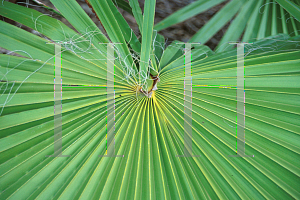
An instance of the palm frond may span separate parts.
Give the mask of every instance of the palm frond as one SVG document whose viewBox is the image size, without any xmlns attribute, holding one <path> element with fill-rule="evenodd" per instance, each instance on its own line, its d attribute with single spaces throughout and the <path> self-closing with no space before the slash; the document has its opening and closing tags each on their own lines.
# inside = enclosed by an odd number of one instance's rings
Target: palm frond
<svg viewBox="0 0 300 200">
<path fill-rule="evenodd" d="M 242 5 L 242 1 L 231 1 L 224 10 L 235 7 L 231 14 L 217 15 L 208 23 L 217 25 L 206 28 L 212 35 L 217 29 L 218 25 L 226 23 L 237 12 L 237 17 L 223 38 L 235 40 L 246 26 L 245 39 L 261 35 L 262 39 L 245 46 L 245 153 L 254 157 L 229 157 L 236 154 L 237 128 L 237 49 L 224 48 L 221 52 L 214 52 L 205 45 L 196 45 L 192 48 L 192 131 L 193 153 L 202 157 L 176 157 L 184 154 L 184 101 L 191 99 L 184 91 L 185 56 L 183 44 L 175 41 L 164 49 L 164 38 L 153 30 L 153 22 L 155 1 L 147 0 L 142 23 L 141 13 L 137 6 L 137 1 L 129 0 L 134 15 L 140 18 L 138 23 L 142 33 L 141 45 L 112 2 L 108 0 L 103 1 L 89 0 L 107 32 L 107 36 L 98 29 L 75 1 L 63 0 L 51 0 L 65 18 L 76 28 L 77 33 L 60 22 L 37 11 L 4 1 L 0 6 L 0 14 L 40 32 L 40 37 L 0 20 L 0 46 L 24 57 L 0 54 L 0 106 L 0 199 L 195 199 L 299 199 L 300 155 L 300 68 L 300 35 L 277 34 L 268 38 L 268 31 L 255 21 L 260 17 L 255 11 L 263 1 L 255 5 L 251 0 Z M 71 157 L 46 157 L 54 152 L 53 76 L 55 64 L 54 45 L 50 41 L 61 45 L 62 71 L 62 154 Z M 107 87 L 107 68 L 106 43 L 111 42 L 123 43 L 115 48 L 114 86 L 115 104 L 115 119 L 114 142 L 115 154 L 125 157 L 98 157 L 107 153 Z M 155 68 L 160 79 L 150 99 L 139 91 L 138 72 L 151 73 L 150 68 Z M 286 12 L 269 3 L 261 20 L 265 24 Z M 280 24 L 271 24 L 272 34 L 279 33 Z M 199 1 L 203 11 L 213 5 Z M 209 40 L 209 33 L 200 32 L 195 38 L 201 35 Z M 192 11 L 187 16 L 195 15 L 196 10 L 189 7 Z M 249 27 L 253 28 L 254 35 L 248 31 Z M 267 14 L 276 9 L 276 15 Z M 243 19 L 249 17 L 248 26 Z M 285 30 L 289 31 L 292 26 L 287 25 Z M 294 19 L 294 28 L 299 26 Z"/>
</svg>

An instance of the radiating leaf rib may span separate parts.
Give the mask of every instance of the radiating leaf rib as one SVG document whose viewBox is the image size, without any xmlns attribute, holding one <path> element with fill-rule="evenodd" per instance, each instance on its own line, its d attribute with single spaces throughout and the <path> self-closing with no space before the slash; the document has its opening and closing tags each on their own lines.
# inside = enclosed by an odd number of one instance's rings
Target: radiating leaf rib
<svg viewBox="0 0 300 200">
<path fill-rule="evenodd" d="M 134 173 L 136 168 L 136 165 L 133 165 L 133 162 L 137 159 L 138 149 L 138 141 L 137 141 L 140 136 L 140 128 L 139 130 L 137 125 L 135 125 L 133 133 L 134 133 L 132 141 L 135 141 L 133 142 L 132 142 L 129 148 L 128 155 L 128 159 L 126 163 L 126 166 L 124 166 L 125 169 L 124 174 L 119 176 L 118 178 L 120 181 L 120 193 L 119 193 L 117 198 L 119 199 L 124 197 L 128 195 L 129 185 L 124 184 L 129 181 L 129 180 L 133 178 L 132 175 L 130 178 L 130 175 Z M 140 122 L 140 118 L 139 118 L 141 113 L 137 114 L 133 116 L 137 118 L 134 120 Z M 121 180 L 119 179 L 122 178 Z"/>
<path fill-rule="evenodd" d="M 137 117 L 143 114 L 142 112 L 144 108 L 143 109 L 143 104 L 145 100 L 146 99 L 142 99 L 138 102 L 137 103 L 137 107 L 138 105 L 140 109 L 135 110 L 133 117 L 137 118 L 138 119 L 138 121 L 136 121 L 130 120 L 132 118 L 129 118 L 129 125 L 132 128 L 128 129 L 127 128 L 128 126 L 124 126 L 124 130 L 117 133 L 121 133 L 121 134 L 126 130 L 126 132 L 130 131 L 132 133 L 133 131 L 139 133 L 141 132 L 141 126 L 136 125 L 141 123 L 134 123 L 136 122 L 140 122 L 142 118 L 138 118 Z M 127 164 L 126 160 L 122 159 L 122 160 L 117 160 L 115 166 L 114 164 L 114 168 L 116 168 L 120 166 L 118 163 L 119 163 L 122 161 L 122 169 L 126 168 L 125 167 L 125 164 Z M 129 144 L 127 143 L 122 143 L 122 147 L 123 146 L 127 145 L 127 149 L 125 152 L 127 152 L 126 155 L 128 155 L 129 148 Z M 114 181 L 114 184 L 120 186 L 120 183 L 122 182 L 118 182 Z M 121 180 L 119 179 L 121 178 L 123 174 L 119 174 L 117 179 Z M 101 195 L 102 196 L 106 196 L 107 194 L 106 195 L 103 191 Z M 111 176 L 116 176 L 116 173 L 112 173 Z M 139 134 L 135 134 L 133 135 L 138 137 L 140 136 Z M 127 195 L 132 196 L 134 195 L 133 192 L 130 194 Z M 134 191 L 135 189 L 135 187 L 130 188 Z M 104 189 L 108 189 L 105 184 Z M 127 136 L 128 134 L 126 135 L 126 139 L 130 139 Z M 111 195 L 115 195 L 116 194 L 111 193 Z M 124 148 L 123 150 L 120 151 L 124 152 Z M 133 174 L 136 175 L 136 173 Z M 108 190 L 111 191 L 113 190 Z M 132 135 L 131 133 L 130 135 Z M 114 178 L 113 180 L 115 180 Z M 113 196 L 109 196 L 111 197 Z M 122 125 L 123 127 L 123 124 Z M 135 166 L 136 168 L 136 165 Z"/>
<path fill-rule="evenodd" d="M 56 198 L 60 195 L 76 174 L 76 169 L 80 169 L 90 156 L 94 155 L 95 156 L 96 149 L 101 140 L 101 136 L 103 137 L 105 133 L 105 129 L 103 128 L 99 131 L 100 126 L 99 123 L 96 123 L 93 128 L 90 129 L 90 132 L 94 133 L 90 138 L 85 144 L 82 144 L 83 148 L 82 147 L 81 152 L 78 152 L 74 157 L 64 168 L 60 170 L 60 176 L 58 176 L 54 178 L 48 177 L 51 181 L 48 185 L 43 191 L 38 191 L 37 193 L 39 194 L 36 199 L 43 199 L 50 195 L 50 196 L 54 196 Z M 105 120 L 103 119 L 101 124 L 103 125 Z M 105 143 L 103 141 L 103 139 L 101 143 Z M 64 181 L 60 180 L 64 178 Z M 99 133 L 100 131 L 101 135 L 97 133 Z M 48 186 L 52 186 L 51 188 Z"/>
<path fill-rule="evenodd" d="M 166 114 L 168 121 L 167 126 L 169 127 L 169 131 L 170 129 L 175 130 L 176 133 L 178 134 L 177 130 L 182 133 L 183 132 L 182 128 L 183 128 L 181 123 L 181 127 L 177 126 L 177 124 L 179 125 L 178 121 L 177 120 L 183 117 L 177 118 L 179 116 L 175 114 L 175 116 L 170 113 L 175 113 L 171 107 L 162 99 L 161 98 L 161 103 L 167 107 L 163 107 Z M 182 176 L 181 171 L 184 173 L 189 173 L 189 169 L 187 172 L 185 168 L 180 168 L 180 170 L 178 170 L 179 175 L 180 173 L 179 177 L 181 180 L 181 182 L 183 182 L 188 186 L 184 188 L 186 198 L 192 198 L 196 199 L 198 198 L 194 186 L 196 186 L 191 184 L 191 179 L 195 176 L 187 176 L 187 174 L 184 175 L 186 176 Z M 179 161 L 180 167 L 184 167 L 183 166 L 182 164 L 186 164 L 187 160 L 182 157 Z M 178 147 L 176 148 L 182 155 L 182 150 L 178 150 L 182 148 Z M 203 192 L 203 190 L 199 191 L 198 192 L 202 195 L 204 195 Z M 176 136 L 174 139 L 172 137 L 172 141 L 175 142 L 174 140 L 176 140 Z M 198 182 L 194 183 L 199 186 L 199 184 Z M 171 109 L 168 110 L 169 106 Z M 171 130 L 170 135 L 172 132 Z M 182 162 L 180 161 L 185 160 Z M 177 160 L 174 161 L 177 162 Z M 203 199 L 204 196 L 202 196 Z"/>
<path fill-rule="evenodd" d="M 151 124 L 151 114 L 150 114 L 152 106 L 153 100 L 149 100 L 148 103 L 147 111 L 146 115 L 147 121 L 145 121 L 145 123 L 148 129 L 148 133 L 153 133 L 151 134 L 147 134 L 147 138 L 146 142 L 147 148 L 147 157 L 146 164 L 148 161 L 148 165 L 149 166 L 145 165 L 144 173 L 148 171 L 147 176 L 145 182 L 147 181 L 149 182 L 149 192 L 146 190 L 148 190 L 147 186 L 142 189 L 146 192 L 148 192 L 149 199 L 157 198 L 156 192 L 156 188 L 158 185 L 156 186 L 155 176 L 156 174 L 154 170 L 155 169 L 154 166 L 153 162 L 154 160 L 152 152 L 153 152 L 153 146 L 152 148 L 154 141 L 152 140 L 152 136 L 154 132 L 154 128 Z"/>
<path fill-rule="evenodd" d="M 88 182 L 85 186 L 84 189 L 80 195 L 80 199 L 85 199 L 86 197 L 91 198 L 96 195 L 99 199 L 100 194 L 101 196 L 101 191 L 97 190 L 97 188 L 105 183 L 105 180 L 101 180 L 101 178 L 105 172 L 109 172 L 108 163 L 109 160 L 110 162 L 110 159 L 104 158 L 105 159 L 101 159 L 101 160 L 93 172 Z M 124 121 L 117 122 L 116 124 L 119 130 L 116 135 L 118 135 L 124 131 L 126 133 L 131 130 L 134 125 L 130 120 L 134 115 L 134 113 L 138 111 L 133 109 L 132 109 L 128 109 L 125 111 L 125 115 L 128 116 Z M 123 142 L 121 147 L 119 151 L 124 153 L 123 155 L 129 155 L 128 150 L 124 151 L 125 145 L 123 145 L 127 143 Z M 132 140 L 131 134 L 126 134 L 126 137 L 124 137 L 124 140 L 129 140 L 129 136 Z M 136 102 L 130 106 L 137 106 Z M 116 137 L 117 142 L 118 140 L 120 136 Z M 101 182 L 99 184 L 99 180 L 100 178 Z M 104 168 L 106 169 L 104 170 L 100 170 Z"/>
<path fill-rule="evenodd" d="M 128 147 L 128 154 L 130 149 L 130 155 L 134 156 L 133 157 L 133 161 L 132 159 L 131 163 L 124 161 L 124 169 L 126 164 L 126 169 L 130 168 L 130 172 L 125 174 L 120 174 L 118 178 L 118 180 L 123 180 L 122 182 L 120 181 L 116 182 L 122 188 L 125 193 L 124 195 L 130 197 L 130 198 L 134 198 L 135 193 L 137 189 L 136 187 L 138 183 L 135 181 L 137 178 L 138 173 L 133 173 L 138 170 L 139 166 L 137 165 L 132 165 L 132 162 L 136 162 L 139 158 L 140 139 L 140 138 L 144 137 L 139 133 L 142 133 L 143 128 L 141 124 L 143 123 L 142 119 L 145 109 L 145 104 L 147 100 L 145 99 L 141 99 L 138 104 L 140 109 L 136 111 L 135 115 L 133 117 L 135 118 L 134 122 L 138 122 L 134 124 L 135 123 L 129 122 L 132 124 L 132 128 L 133 129 L 129 130 L 135 134 L 133 135 L 135 143 L 131 144 L 129 150 L 129 144 Z M 124 183 L 124 179 L 125 177 L 131 179 L 128 181 L 133 181 L 133 183 L 132 187 L 129 187 L 129 185 L 123 185 Z M 119 196 L 116 194 L 113 195 L 117 198 L 123 197 L 124 196 Z"/>
<path fill-rule="evenodd" d="M 22 170 L 16 170 L 13 168 L 11 169 L 14 169 L 13 173 L 23 173 L 31 167 L 35 167 L 39 169 L 41 168 L 36 164 L 38 164 L 43 160 L 46 158 L 45 155 L 49 155 L 53 152 L 53 148 L 48 149 L 50 148 L 52 142 L 48 135 L 46 140 L 42 142 L 41 145 L 39 144 L 35 146 L 41 149 L 39 151 L 35 151 L 37 150 L 34 146 L 35 150 L 30 148 L 28 151 L 35 152 L 34 154 L 40 154 L 38 157 L 32 156 L 32 153 L 26 154 L 29 152 L 25 152 L 25 157 L 32 157 L 29 159 L 35 159 L 30 162 L 26 161 L 28 163 L 24 166 L 21 165 L 22 169 L 21 167 Z M 64 137 L 67 141 L 73 140 L 75 135 L 74 134 L 65 134 L 70 132 L 67 132 L 73 129 L 75 131 L 75 133 L 80 129 L 76 130 L 75 130 L 77 128 L 71 125 L 70 129 L 65 129 L 63 133 Z M 97 113 L 94 112 L 90 117 L 93 118 Z M 23 156 L 17 157 L 20 159 L 24 159 L 24 153 Z M 25 178 L 29 176 L 30 178 L 30 174 L 26 174 Z M 53 131 L 50 131 L 50 135 L 52 133 L 53 135 Z M 35 170 L 30 173 L 36 173 Z M 84 121 L 84 117 L 80 119 Z M 6 178 L 9 178 L 9 175 L 8 177 L 6 173 Z M 77 127 L 78 128 L 81 125 L 77 125 Z M 49 151 L 42 151 L 46 149 Z M 22 181 L 23 180 L 18 181 L 21 183 Z M 80 135 L 81 134 L 78 134 L 78 138 Z M 45 161 L 49 160 L 50 159 L 46 159 Z M 19 167 L 20 169 L 20 166 L 16 166 Z M 42 165 L 43 166 L 41 163 L 40 166 Z"/>
<path fill-rule="evenodd" d="M 142 103 L 141 116 L 139 116 L 139 122 L 141 123 L 138 123 L 139 128 L 138 129 L 141 134 L 138 143 L 137 141 L 138 147 L 137 152 L 138 150 L 137 157 L 137 168 L 136 172 L 137 172 L 135 181 L 134 198 L 135 199 L 141 199 L 141 196 L 143 185 L 147 183 L 145 183 L 143 184 L 142 177 L 144 173 L 143 172 L 144 161 L 143 157 L 144 153 L 144 144 L 145 136 L 146 131 L 143 131 L 147 128 L 143 125 L 145 125 L 145 119 L 146 105 L 148 100 L 144 100 Z"/>
<path fill-rule="evenodd" d="M 163 134 L 160 134 L 159 137 L 161 141 L 162 148 L 164 149 L 163 156 L 163 161 L 167 176 L 172 177 L 172 180 L 168 180 L 169 188 L 171 197 L 174 198 L 178 199 L 183 198 L 184 195 L 181 186 L 180 188 L 181 183 L 179 182 L 177 173 L 175 168 L 173 159 L 170 156 L 170 148 L 167 142 L 168 138 Z M 156 108 L 155 111 L 156 113 L 160 112 L 160 114 L 158 117 L 158 128 L 159 128 L 161 132 L 163 131 L 167 131 L 167 128 L 165 122 L 167 120 L 163 120 L 162 116 L 163 114 L 160 107 L 158 107 L 156 111 Z"/>
<path fill-rule="evenodd" d="M 160 145 L 158 141 L 158 136 L 159 132 L 156 126 L 156 123 L 154 123 L 153 129 L 155 134 L 152 134 L 153 141 L 155 141 L 153 144 L 153 149 L 155 149 L 154 153 L 153 154 L 158 156 L 153 156 L 154 166 L 155 171 L 158 175 L 157 174 L 158 179 L 156 179 L 155 191 L 157 198 L 169 198 L 170 194 L 166 185 L 167 180 L 165 172 L 163 168 L 162 161 L 163 158 L 162 157 Z M 155 121 L 156 118 L 155 113 L 154 106 L 158 103 L 155 97 L 154 97 L 152 103 L 151 101 L 151 106 L 153 106 L 150 113 L 152 118 L 152 121 Z"/>
<path fill-rule="evenodd" d="M 23 130 L 19 132 L 16 132 L 6 137 L 2 138 L 1 145 L 1 151 L 4 151 L 26 142 L 35 138 L 51 130 L 51 126 L 53 126 L 53 119 L 50 120 L 49 117 L 46 122 L 37 124 L 37 125 L 31 127 Z M 66 113 L 63 117 L 62 120 L 62 124 L 64 125 L 71 121 L 71 120 L 75 120 L 81 116 L 84 116 L 89 113 L 92 112 L 96 111 L 98 109 L 104 108 L 104 104 L 103 103 L 99 105 L 88 106 L 85 108 L 71 112 Z M 35 129 L 39 130 L 39 132 L 33 132 L 34 128 Z M 26 148 L 26 144 L 24 147 Z M 15 148 L 18 149 L 19 147 Z"/>
<path fill-rule="evenodd" d="M 65 166 L 71 161 L 77 158 L 76 157 L 70 158 L 65 158 L 65 161 L 68 161 L 62 165 L 61 164 L 58 160 L 54 160 L 47 165 L 50 167 L 41 169 L 38 173 L 29 180 L 32 184 L 27 184 L 25 185 L 19 190 L 15 193 L 13 195 L 11 198 L 19 196 L 24 195 L 24 192 L 28 194 L 28 193 L 32 193 L 38 186 L 39 184 L 43 183 L 43 181 L 47 180 L 47 177 L 56 176 L 63 168 Z M 86 143 L 91 137 L 92 139 L 91 134 L 93 134 L 93 131 L 88 131 L 87 127 L 89 124 L 90 126 L 92 121 L 87 121 L 83 126 L 77 130 L 80 131 L 87 132 L 80 141 L 76 143 L 73 147 L 68 148 L 65 153 L 65 154 L 72 153 L 76 155 L 85 146 L 84 143 Z M 96 117 L 95 119 L 91 119 L 93 120 L 97 119 Z M 82 131 L 85 129 L 87 131 Z M 53 186 L 52 189 L 54 189 Z M 48 169 L 53 169 L 51 170 Z"/>
<path fill-rule="evenodd" d="M 181 186 L 185 192 L 184 193 L 185 198 L 190 198 L 188 199 L 195 198 L 195 191 L 193 185 L 191 185 L 190 179 L 187 175 L 184 168 L 183 168 L 181 160 L 174 159 L 174 164 L 176 168 L 178 178 L 182 184 L 183 182 L 185 186 L 183 186 L 183 183 Z M 171 129 L 173 128 L 169 117 L 170 115 L 166 113 L 166 117 L 168 117 L 167 126 L 170 133 L 170 134 L 172 133 Z M 168 138 L 169 144 L 170 146 L 172 143 L 172 149 L 173 147 L 175 151 L 174 145 L 174 141 L 173 136 L 172 138 Z M 181 130 L 180 128 L 179 130 Z M 178 152 L 180 152 L 179 150 Z M 163 101 L 162 102 L 163 104 Z"/>
<path fill-rule="evenodd" d="M 283 59 L 289 58 L 292 59 L 297 59 L 298 57 L 299 52 L 294 52 L 294 56 L 288 56 L 284 54 L 286 53 L 282 53 L 281 57 L 276 58 L 275 54 L 272 55 L 273 59 L 268 57 L 268 55 L 261 57 L 262 60 L 260 61 L 257 61 L 257 63 L 266 63 L 274 61 L 278 62 L 273 64 L 282 64 L 282 66 L 287 66 L 287 65 L 280 62 L 280 58 Z M 293 173 L 298 173 L 297 171 L 298 169 L 294 167 L 298 165 L 294 163 L 294 164 L 288 163 L 290 162 L 294 162 L 294 160 L 292 159 L 288 162 L 286 162 L 278 157 L 276 161 L 278 163 L 279 163 L 284 166 L 289 170 L 295 172 Z M 272 190 L 270 186 L 268 190 L 269 193 L 265 193 L 263 189 L 261 188 L 259 189 L 261 193 L 262 194 L 266 197 L 272 197 L 268 194 L 272 192 Z M 293 196 L 297 195 L 294 191 L 287 187 L 282 185 L 288 192 L 289 194 L 293 194 Z M 162 96 L 169 96 L 170 93 L 173 94 L 173 91 L 169 89 L 167 90 L 169 91 Z M 283 196 L 287 197 L 287 193 L 277 193 L 280 191 L 276 191 L 277 194 L 283 197 Z M 271 158 L 273 157 L 275 159 L 276 156 L 271 156 L 273 155 L 272 154 L 268 154 L 267 152 L 263 154 L 265 154 L 269 157 Z M 282 141 L 278 140 L 275 142 L 280 143 L 286 145 L 290 143 L 285 143 L 281 140 Z M 169 83 L 171 80 L 175 82 L 179 80 L 177 79 L 171 79 L 170 78 Z M 200 111 L 195 110 L 195 112 L 200 113 L 202 113 L 202 111 L 198 110 Z M 281 69 L 285 71 L 288 70 L 290 69 L 284 68 Z M 249 112 L 248 115 L 251 115 L 251 112 L 248 107 Z M 288 146 L 290 146 L 289 148 L 290 150 L 293 149 L 291 145 Z M 251 57 L 253 60 L 254 63 L 256 59 L 254 59 L 254 57 Z M 175 101 L 169 100 L 167 101 L 169 102 L 173 102 Z M 261 115 L 260 120 L 263 120 L 262 116 Z M 274 136 L 273 139 L 270 140 L 273 142 L 274 142 Z M 251 127 L 251 123 L 247 126 Z M 253 126 L 252 124 L 252 127 L 256 127 L 258 126 Z M 254 186 L 257 188 L 258 190 L 258 186 Z M 162 89 L 166 88 L 168 87 L 164 87 Z M 271 126 L 267 125 L 265 125 L 269 127 Z M 275 131 L 271 131 L 270 133 L 273 132 Z M 262 133 L 264 132 L 260 132 L 260 134 Z M 280 54 L 276 55 L 279 56 Z M 263 62 L 261 62 L 261 61 L 263 60 Z M 198 62 L 201 63 L 201 61 Z M 248 62 L 249 64 L 251 63 L 249 62 Z M 198 71 L 194 72 L 197 73 L 197 72 Z M 176 84 L 179 85 L 181 84 Z M 271 123 L 266 123 L 269 124 Z M 267 145 L 270 146 L 272 145 Z M 275 57 L 275 61 L 274 59 Z"/>
</svg>

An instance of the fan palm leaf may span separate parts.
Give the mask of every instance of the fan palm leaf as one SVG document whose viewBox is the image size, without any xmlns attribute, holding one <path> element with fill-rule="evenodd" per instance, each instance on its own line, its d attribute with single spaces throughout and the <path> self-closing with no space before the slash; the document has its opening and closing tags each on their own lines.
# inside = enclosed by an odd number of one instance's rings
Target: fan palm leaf
<svg viewBox="0 0 300 200">
<path fill-rule="evenodd" d="M 175 41 L 164 49 L 164 39 L 153 31 L 154 1 L 146 0 L 149 10 L 143 18 L 135 0 L 129 2 L 142 34 L 141 44 L 111 1 L 88 0 L 107 32 L 107 37 L 97 28 L 76 1 L 62 0 L 51 0 L 53 4 L 78 32 L 73 31 L 61 22 L 32 9 L 23 7 L 4 1 L 0 6 L 0 15 L 7 17 L 39 32 L 39 37 L 0 20 L 0 46 L 24 57 L 0 54 L 1 90 L 0 103 L 2 107 L 0 119 L 0 199 L 299 199 L 300 134 L 300 72 L 300 37 L 278 34 L 265 38 L 264 31 L 259 31 L 263 38 L 250 45 L 245 45 L 245 153 L 254 157 L 229 157 L 236 154 L 236 117 L 237 53 L 236 49 L 214 52 L 205 45 L 195 45 L 192 51 L 192 107 L 193 153 L 201 157 L 177 157 L 184 153 L 184 103 L 189 95 L 184 96 L 185 56 L 183 52 L 184 44 Z M 54 43 L 61 44 L 62 72 L 62 153 L 70 157 L 46 157 L 54 153 L 53 75 L 55 64 Z M 107 49 L 105 43 L 116 42 L 115 49 L 114 89 L 115 97 L 115 154 L 122 157 L 100 157 L 107 152 L 107 87 Z M 142 77 L 142 83 L 152 83 L 150 76 L 158 75 L 160 80 L 151 97 L 143 94 L 140 90 L 142 86 L 139 81 L 141 71 L 148 73 L 148 77 Z M 258 7 L 250 3 L 250 8 Z"/>
</svg>

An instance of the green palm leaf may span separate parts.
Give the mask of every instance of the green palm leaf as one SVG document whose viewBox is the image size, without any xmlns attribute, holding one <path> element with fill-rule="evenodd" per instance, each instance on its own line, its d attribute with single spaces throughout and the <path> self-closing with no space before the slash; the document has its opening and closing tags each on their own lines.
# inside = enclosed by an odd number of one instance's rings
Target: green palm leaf
<svg viewBox="0 0 300 200">
<path fill-rule="evenodd" d="M 237 106 L 236 95 L 237 75 L 237 51 L 228 47 L 219 52 L 214 52 L 205 45 L 195 45 L 192 50 L 192 113 L 193 153 L 202 157 L 176 157 L 184 153 L 184 101 L 189 95 L 184 96 L 184 81 L 185 65 L 184 44 L 175 41 L 164 49 L 164 38 L 153 30 L 155 1 L 147 0 L 143 16 L 135 0 L 129 2 L 142 34 L 141 45 L 112 1 L 89 0 L 107 32 L 108 37 L 98 29 L 75 1 L 51 1 L 78 32 L 73 31 L 62 23 L 37 11 L 4 1 L 0 6 L 0 14 L 40 32 L 39 37 L 0 20 L 0 46 L 24 57 L 0 54 L 0 106 L 0 199 L 7 199 L 282 199 L 299 199 L 300 156 L 300 69 L 300 37 L 278 34 L 285 18 L 278 19 L 279 23 L 270 25 L 273 36 L 268 37 L 268 30 L 262 26 L 285 14 L 281 8 L 268 3 L 259 25 L 255 22 L 260 16 L 254 12 L 264 1 L 255 4 L 249 0 L 244 6 L 238 1 L 232 1 L 208 23 L 216 26 L 204 28 L 210 33 L 201 32 L 193 38 L 204 35 L 206 40 L 218 29 L 218 25 L 224 24 L 236 13 L 238 14 L 222 40 L 236 40 L 246 26 L 245 39 L 259 36 L 263 38 L 245 47 L 245 153 L 255 157 L 228 157 L 236 154 L 236 126 Z M 71 157 L 46 157 L 54 153 L 54 122 L 53 101 L 54 45 L 50 41 L 61 42 L 62 72 L 62 144 L 63 154 Z M 107 116 L 107 68 L 106 43 L 111 42 L 123 43 L 115 46 L 114 92 L 115 96 L 115 154 L 125 157 L 98 157 L 106 154 Z M 159 76 L 160 80 L 150 98 L 141 92 L 137 73 L 142 71 Z M 216 5 L 198 1 L 202 11 Z M 286 25 L 286 31 L 297 29 L 298 23 L 295 19 L 292 26 Z M 193 16 L 197 11 L 190 6 L 186 16 Z M 224 11 L 233 7 L 235 12 L 224 15 Z M 277 10 L 276 14 L 269 15 L 271 10 Z M 150 77 L 144 81 L 154 82 Z M 282 6 L 288 11 L 292 8 Z M 249 18 L 248 24 L 244 18 Z M 251 26 L 253 33 L 248 30 Z"/>
<path fill-rule="evenodd" d="M 241 36 L 241 42 L 252 42 L 272 35 L 276 35 L 279 33 L 284 33 L 293 36 L 297 36 L 299 33 L 300 22 L 299 21 L 299 12 L 300 6 L 299 1 L 287 0 L 255 0 L 235 1 L 233 0 L 229 2 L 220 10 L 202 27 L 199 30 L 190 40 L 190 42 L 200 42 L 204 45 L 215 34 L 230 21 L 230 26 L 221 40 L 215 50 L 218 52 L 224 51 L 226 49 L 231 49 L 232 45 L 226 44 L 230 41 L 236 41 L 240 39 Z M 155 25 L 154 29 L 159 31 L 181 22 L 189 18 L 201 13 L 214 6 L 225 1 L 217 0 L 210 1 L 206 0 L 199 0 L 192 3 L 172 14 Z"/>
</svg>

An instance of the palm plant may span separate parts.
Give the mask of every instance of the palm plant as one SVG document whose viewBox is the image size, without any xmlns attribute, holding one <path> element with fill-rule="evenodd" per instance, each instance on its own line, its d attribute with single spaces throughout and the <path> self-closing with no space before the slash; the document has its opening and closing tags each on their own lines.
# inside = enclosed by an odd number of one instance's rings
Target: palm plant
<svg viewBox="0 0 300 200">
<path fill-rule="evenodd" d="M 77 31 L 71 29 L 61 22 L 35 10 L 3 1 L 0 5 L 0 14 L 39 32 L 39 37 L 0 20 L 0 46 L 23 56 L 0 55 L 1 86 L 0 103 L 2 107 L 0 121 L 0 199 L 202 199 L 299 199 L 300 153 L 300 114 L 300 69 L 299 2 L 286 0 L 248 0 L 232 0 L 211 19 L 190 41 L 204 43 L 238 13 L 215 51 L 204 45 L 194 45 L 191 51 L 192 58 L 192 131 L 193 153 L 201 157 L 175 157 L 183 154 L 185 103 L 190 95 L 184 94 L 185 66 L 184 44 L 175 41 L 165 48 L 165 38 L 156 32 L 206 10 L 224 1 L 197 1 L 167 18 L 154 26 L 155 0 L 146 0 L 143 14 L 137 0 L 121 1 L 87 0 L 101 22 L 107 34 L 101 32 L 75 0 L 51 0 L 52 3 Z M 228 157 L 236 154 L 237 126 L 236 118 L 237 50 L 226 42 L 239 40 L 243 33 L 242 42 L 254 42 L 245 46 L 245 153 L 255 157 Z M 61 56 L 62 82 L 62 153 L 70 157 L 46 157 L 53 154 L 54 117 L 53 106 L 53 73 L 57 56 Z M 98 157 L 107 153 L 107 115 L 107 90 L 114 91 L 115 107 L 115 154 L 125 157 Z M 108 47 L 105 43 L 114 43 L 115 56 L 113 86 L 107 85 Z M 133 14 L 141 32 L 141 38 L 137 37 L 118 10 L 116 4 Z M 61 54 L 56 56 L 54 44 L 60 45 Z M 264 14 L 259 14 L 258 9 L 264 4 Z M 287 15 L 291 16 L 290 23 L 286 23 Z"/>
</svg>

